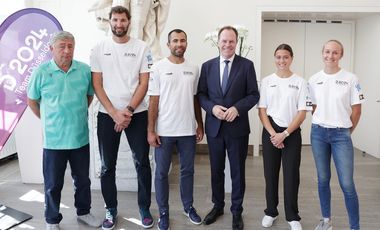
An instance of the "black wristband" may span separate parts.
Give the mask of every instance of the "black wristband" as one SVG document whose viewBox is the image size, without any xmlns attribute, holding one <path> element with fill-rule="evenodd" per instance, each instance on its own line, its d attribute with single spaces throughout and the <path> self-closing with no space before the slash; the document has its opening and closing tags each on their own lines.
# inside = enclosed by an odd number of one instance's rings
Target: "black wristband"
<svg viewBox="0 0 380 230">
<path fill-rule="evenodd" d="M 131 106 L 129 104 L 126 108 L 132 113 L 134 113 L 135 109 Z"/>
</svg>

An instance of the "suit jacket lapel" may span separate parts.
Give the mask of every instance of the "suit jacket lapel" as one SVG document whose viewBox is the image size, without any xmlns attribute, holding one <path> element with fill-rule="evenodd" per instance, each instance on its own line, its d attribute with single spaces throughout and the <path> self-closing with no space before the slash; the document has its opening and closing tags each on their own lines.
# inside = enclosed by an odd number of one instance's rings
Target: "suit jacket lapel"
<svg viewBox="0 0 380 230">
<path fill-rule="evenodd" d="M 212 68 L 211 73 L 214 73 L 212 77 L 212 80 L 213 84 L 217 90 L 218 92 L 218 94 L 223 95 L 223 94 L 220 81 L 220 57 L 216 58 L 215 57 L 214 62 Z"/>
</svg>

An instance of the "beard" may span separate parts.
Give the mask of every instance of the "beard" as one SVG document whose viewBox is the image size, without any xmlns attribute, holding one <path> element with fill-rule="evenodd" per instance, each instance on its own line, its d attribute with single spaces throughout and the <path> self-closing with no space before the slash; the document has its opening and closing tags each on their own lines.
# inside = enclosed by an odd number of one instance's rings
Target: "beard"
<svg viewBox="0 0 380 230">
<path fill-rule="evenodd" d="M 115 28 L 114 26 L 113 28 L 111 28 L 113 34 L 117 37 L 123 37 L 127 34 L 128 30 L 128 27 L 127 27 L 123 30 L 118 32 Z"/>
<path fill-rule="evenodd" d="M 186 50 L 186 49 L 181 50 L 179 49 L 173 49 L 175 50 L 171 51 L 171 54 L 176 57 L 183 58 L 184 54 Z"/>
</svg>

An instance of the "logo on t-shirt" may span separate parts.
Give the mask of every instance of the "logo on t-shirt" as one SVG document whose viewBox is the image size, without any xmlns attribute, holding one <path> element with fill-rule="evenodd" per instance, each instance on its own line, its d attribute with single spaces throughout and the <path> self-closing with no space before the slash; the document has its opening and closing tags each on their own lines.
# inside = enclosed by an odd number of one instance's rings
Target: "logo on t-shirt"
<svg viewBox="0 0 380 230">
<path fill-rule="evenodd" d="M 165 75 L 173 75 L 173 73 L 172 72 L 169 72 L 165 73 Z"/>
<path fill-rule="evenodd" d="M 183 71 L 183 75 L 194 75 L 193 72 L 189 71 Z"/>
<path fill-rule="evenodd" d="M 293 85 L 289 84 L 288 86 L 289 88 L 299 90 L 299 86 L 297 85 Z"/>
<path fill-rule="evenodd" d="M 360 100 L 364 100 L 364 95 L 362 94 L 360 94 L 359 97 Z"/>
<path fill-rule="evenodd" d="M 269 87 L 273 88 L 278 86 L 276 85 L 270 85 Z"/>
<path fill-rule="evenodd" d="M 322 85 L 323 83 L 323 81 L 315 83 L 318 85 Z"/>
<path fill-rule="evenodd" d="M 147 61 L 150 63 L 154 62 L 153 61 L 152 54 L 151 56 L 150 50 L 147 55 Z"/>
<path fill-rule="evenodd" d="M 111 53 L 104 53 L 105 56 L 111 56 Z"/>
<path fill-rule="evenodd" d="M 134 53 L 124 53 L 124 56 L 129 57 L 135 57 L 138 56 Z"/>
<path fill-rule="evenodd" d="M 361 90 L 361 86 L 357 83 L 355 86 L 356 89 L 359 93 Z"/>
<path fill-rule="evenodd" d="M 153 64 L 153 59 L 150 49 L 147 53 L 146 57 L 147 59 L 148 65 L 149 70 Z"/>
<path fill-rule="evenodd" d="M 343 86 L 347 86 L 349 83 L 345 81 L 339 80 L 337 80 L 335 81 L 336 85 Z"/>
</svg>

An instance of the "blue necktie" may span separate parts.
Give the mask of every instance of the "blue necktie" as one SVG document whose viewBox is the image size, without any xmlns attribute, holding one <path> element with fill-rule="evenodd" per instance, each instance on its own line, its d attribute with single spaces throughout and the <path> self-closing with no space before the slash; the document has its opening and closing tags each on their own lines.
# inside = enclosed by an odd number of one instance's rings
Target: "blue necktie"
<svg viewBox="0 0 380 230">
<path fill-rule="evenodd" d="M 224 95 L 227 87 L 228 77 L 228 65 L 230 61 L 228 60 L 223 61 L 225 62 L 225 65 L 222 77 L 222 91 Z"/>
</svg>

